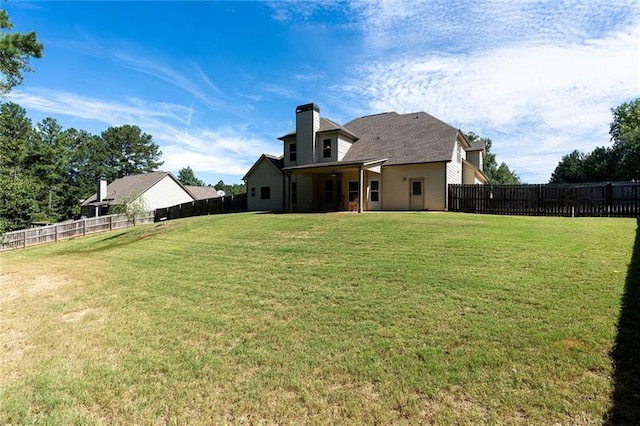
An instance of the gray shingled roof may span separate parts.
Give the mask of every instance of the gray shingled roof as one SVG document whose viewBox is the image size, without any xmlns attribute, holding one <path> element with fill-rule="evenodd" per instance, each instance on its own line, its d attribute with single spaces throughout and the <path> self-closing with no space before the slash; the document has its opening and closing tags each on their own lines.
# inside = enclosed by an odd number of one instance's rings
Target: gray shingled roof
<svg viewBox="0 0 640 426">
<path fill-rule="evenodd" d="M 197 200 L 201 200 L 213 198 L 218 198 L 219 196 L 218 191 L 214 187 L 200 186 L 185 185 L 185 186 Z"/>
<path fill-rule="evenodd" d="M 454 145 L 459 130 L 424 112 L 413 113 L 401 115 L 392 112 L 356 118 L 343 126 L 360 138 L 353 144 L 342 161 L 371 160 L 381 158 L 387 158 L 386 165 L 448 161 L 452 159 Z"/>
<path fill-rule="evenodd" d="M 162 179 L 168 175 L 181 185 L 177 179 L 169 172 L 158 171 L 141 174 L 132 175 L 117 179 L 107 185 L 107 193 L 103 201 L 112 204 L 119 204 L 124 200 L 134 194 L 142 194 Z M 95 193 L 81 203 L 81 206 L 86 206 L 97 202 L 97 193 Z"/>
<path fill-rule="evenodd" d="M 480 151 L 486 149 L 486 145 L 484 141 L 478 140 L 477 140 L 470 143 L 470 148 L 466 150 L 469 151 Z"/>
</svg>

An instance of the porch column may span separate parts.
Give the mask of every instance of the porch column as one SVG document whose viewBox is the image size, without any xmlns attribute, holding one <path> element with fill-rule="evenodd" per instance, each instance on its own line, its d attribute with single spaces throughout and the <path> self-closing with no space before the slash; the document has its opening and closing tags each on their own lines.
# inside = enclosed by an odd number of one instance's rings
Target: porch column
<svg viewBox="0 0 640 426">
<path fill-rule="evenodd" d="M 290 212 L 291 208 L 290 197 L 290 172 L 286 171 L 285 173 L 284 171 L 283 188 L 283 212 Z"/>
<path fill-rule="evenodd" d="M 358 213 L 361 213 L 363 210 L 363 205 L 364 195 L 363 197 L 364 189 L 364 171 L 362 166 L 360 166 L 359 169 L 359 192 L 358 209 Z"/>
</svg>

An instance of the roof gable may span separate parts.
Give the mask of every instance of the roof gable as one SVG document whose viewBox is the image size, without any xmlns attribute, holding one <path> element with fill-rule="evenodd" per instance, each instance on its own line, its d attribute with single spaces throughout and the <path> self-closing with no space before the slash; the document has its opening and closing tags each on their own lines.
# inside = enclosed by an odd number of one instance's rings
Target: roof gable
<svg viewBox="0 0 640 426">
<path fill-rule="evenodd" d="M 279 156 L 275 156 L 267 154 L 262 154 L 259 158 L 253 165 L 247 173 L 243 176 L 242 180 L 246 181 L 251 174 L 258 166 L 261 162 L 265 161 L 273 167 L 279 172 L 281 173 L 284 166 L 284 155 Z"/>
<path fill-rule="evenodd" d="M 110 204 L 118 204 L 135 194 L 143 194 L 160 181 L 167 177 L 171 179 L 188 194 L 194 199 L 196 198 L 185 186 L 181 184 L 177 178 L 170 172 L 157 171 L 126 176 L 115 180 L 107 185 L 107 192 L 103 201 Z M 97 193 L 95 193 L 80 204 L 82 206 L 90 205 L 97 202 Z"/>
<path fill-rule="evenodd" d="M 404 114 L 400 115 L 395 112 L 390 112 L 357 118 L 343 126 L 360 137 L 350 148 L 343 159 L 345 161 L 366 160 L 378 158 L 387 158 L 386 165 L 450 161 L 459 130 L 424 112 Z"/>
</svg>

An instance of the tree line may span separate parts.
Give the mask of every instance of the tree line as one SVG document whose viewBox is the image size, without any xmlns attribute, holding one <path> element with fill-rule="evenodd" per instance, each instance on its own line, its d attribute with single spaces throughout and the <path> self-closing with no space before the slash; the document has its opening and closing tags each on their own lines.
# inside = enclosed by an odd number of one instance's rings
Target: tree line
<svg viewBox="0 0 640 426">
<path fill-rule="evenodd" d="M 575 150 L 563 157 L 553 172 L 549 183 L 573 183 L 619 181 L 640 181 L 640 97 L 612 109 L 613 118 L 609 132 L 612 143 L 610 147 L 601 146 L 588 153 Z"/>
<path fill-rule="evenodd" d="M 80 202 L 96 192 L 97 180 L 104 179 L 109 183 L 126 176 L 157 170 L 164 163 L 161 159 L 162 152 L 151 136 L 134 125 L 126 125 L 109 127 L 98 135 L 72 128 L 64 129 L 54 118 L 48 117 L 33 125 L 24 108 L 17 104 L 7 102 L 0 105 L 0 232 L 26 228 L 33 222 L 57 222 L 76 217 L 80 214 Z M 196 177 L 190 166 L 180 169 L 177 177 L 184 185 L 207 186 L 204 182 Z M 221 180 L 215 185 L 216 189 L 225 191 L 228 196 L 246 192 L 245 185 L 236 184 L 228 185 Z"/>
<path fill-rule="evenodd" d="M 28 227 L 32 222 L 57 222 L 79 215 L 81 201 L 95 192 L 98 179 L 105 179 L 110 182 L 128 175 L 153 171 L 162 165 L 161 157 L 162 153 L 150 134 L 145 133 L 136 125 L 111 126 L 96 136 L 84 130 L 65 129 L 53 118 L 49 117 L 34 125 L 28 117 L 24 108 L 12 102 L 0 103 L 0 233 Z M 35 32 L 23 33 L 10 32 L 13 26 L 6 11 L 0 9 L 0 96 L 4 96 L 23 82 L 23 73 L 32 71 L 29 60 L 43 57 L 44 47 L 38 42 Z M 196 178 L 189 166 L 180 171 L 179 177 L 183 184 L 205 186 L 204 182 Z M 247 192 L 243 185 L 227 185 L 220 181 L 216 187 L 232 194 Z"/>
<path fill-rule="evenodd" d="M 72 218 L 80 213 L 80 202 L 95 192 L 97 179 L 104 178 L 109 182 L 128 175 L 153 171 L 163 164 L 159 147 L 153 142 L 152 137 L 133 124 L 111 127 L 96 135 L 83 130 L 65 129 L 53 118 L 49 117 L 33 125 L 24 108 L 14 103 L 9 102 L 0 105 L 0 229 L 5 231 L 24 228 L 33 222 L 56 222 Z"/>
</svg>

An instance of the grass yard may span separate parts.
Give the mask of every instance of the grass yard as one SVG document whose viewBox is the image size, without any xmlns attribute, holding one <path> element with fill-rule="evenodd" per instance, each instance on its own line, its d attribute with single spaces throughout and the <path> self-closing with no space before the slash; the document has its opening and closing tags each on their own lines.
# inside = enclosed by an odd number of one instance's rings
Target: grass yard
<svg viewBox="0 0 640 426">
<path fill-rule="evenodd" d="M 639 421 L 637 369 L 632 359 L 638 335 L 636 319 L 627 310 L 638 306 L 635 265 L 636 220 L 515 217 L 423 213 L 282 215 L 246 214 L 193 218 L 133 228 L 0 255 L 0 424 L 547 424 L 580 425 Z M 618 319 L 629 318 L 624 333 L 618 333 Z"/>
</svg>

